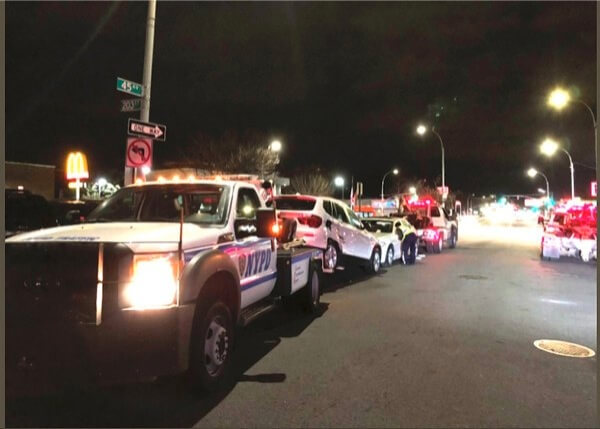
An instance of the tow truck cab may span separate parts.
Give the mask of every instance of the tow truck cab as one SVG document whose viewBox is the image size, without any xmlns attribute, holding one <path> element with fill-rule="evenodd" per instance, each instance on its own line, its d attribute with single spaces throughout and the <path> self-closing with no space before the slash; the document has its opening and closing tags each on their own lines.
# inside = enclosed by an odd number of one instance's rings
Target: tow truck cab
<svg viewBox="0 0 600 429">
<path fill-rule="evenodd" d="M 227 372 L 236 325 L 242 325 L 262 313 L 276 300 L 301 290 L 310 292 L 302 303 L 318 305 L 319 252 L 298 246 L 282 249 L 275 213 L 267 207 L 254 185 L 239 181 L 195 180 L 186 182 L 153 182 L 123 188 L 101 204 L 82 224 L 44 229 L 18 235 L 6 241 L 6 294 L 7 306 L 6 329 L 6 388 L 10 395 L 37 393 L 67 383 L 110 383 L 127 379 L 176 373 L 189 369 L 191 378 L 198 386 L 209 389 L 218 385 Z"/>
</svg>

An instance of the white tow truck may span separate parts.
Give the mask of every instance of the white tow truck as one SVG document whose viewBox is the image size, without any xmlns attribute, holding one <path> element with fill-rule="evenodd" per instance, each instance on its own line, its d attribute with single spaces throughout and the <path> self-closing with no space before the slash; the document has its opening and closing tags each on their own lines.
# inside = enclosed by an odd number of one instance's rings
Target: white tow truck
<svg viewBox="0 0 600 429">
<path fill-rule="evenodd" d="M 112 382 L 131 377 L 155 376 L 188 371 L 193 384 L 207 390 L 217 387 L 227 375 L 237 325 L 245 325 L 283 300 L 296 301 L 311 313 L 319 307 L 322 250 L 303 247 L 302 242 L 293 239 L 295 223 L 278 221 L 274 209 L 268 209 L 256 186 L 244 181 L 210 180 L 189 180 L 174 182 L 152 182 L 124 187 L 101 204 L 82 224 L 51 228 L 21 234 L 6 240 L 6 387 L 9 394 L 43 389 L 70 380 L 94 384 Z"/>
</svg>

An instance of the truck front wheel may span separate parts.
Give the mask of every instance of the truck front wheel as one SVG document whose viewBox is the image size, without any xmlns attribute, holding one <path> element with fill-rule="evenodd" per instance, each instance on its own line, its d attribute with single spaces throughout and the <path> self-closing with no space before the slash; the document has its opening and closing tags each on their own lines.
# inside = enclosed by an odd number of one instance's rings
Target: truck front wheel
<svg viewBox="0 0 600 429">
<path fill-rule="evenodd" d="M 190 371 L 193 384 L 202 390 L 213 391 L 218 387 L 227 374 L 232 352 L 233 338 L 233 324 L 230 310 L 222 301 L 218 300 L 209 305 L 200 304 L 201 308 L 196 312 L 192 334 L 192 339 L 190 357 Z"/>
</svg>

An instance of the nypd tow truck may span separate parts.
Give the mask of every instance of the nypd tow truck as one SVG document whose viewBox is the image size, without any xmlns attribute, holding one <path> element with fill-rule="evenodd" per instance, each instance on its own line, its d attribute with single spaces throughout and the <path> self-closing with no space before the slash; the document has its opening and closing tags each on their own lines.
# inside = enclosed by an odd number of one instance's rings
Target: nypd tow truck
<svg viewBox="0 0 600 429">
<path fill-rule="evenodd" d="M 183 182 L 150 182 L 129 186 L 118 191 L 91 213 L 85 223 L 20 234 L 6 240 L 6 385 L 8 394 L 25 394 L 32 388 L 38 391 L 66 382 L 94 384 L 187 371 L 193 384 L 207 390 L 217 387 L 227 375 L 237 325 L 245 325 L 283 300 L 299 303 L 310 312 L 319 306 L 322 255 L 320 250 L 309 249 L 293 238 L 293 223 L 280 224 L 273 209 L 267 209 L 258 187 L 245 181 L 209 180 L 191 180 Z"/>
</svg>

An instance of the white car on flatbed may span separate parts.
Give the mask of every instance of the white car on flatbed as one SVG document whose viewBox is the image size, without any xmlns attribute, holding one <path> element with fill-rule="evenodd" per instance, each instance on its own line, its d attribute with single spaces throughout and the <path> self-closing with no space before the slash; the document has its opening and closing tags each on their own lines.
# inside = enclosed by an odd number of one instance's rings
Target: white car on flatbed
<svg viewBox="0 0 600 429">
<path fill-rule="evenodd" d="M 377 238 L 366 230 L 359 217 L 343 202 L 329 197 L 302 195 L 281 195 L 274 198 L 274 202 L 279 217 L 285 219 L 296 219 L 298 223 L 297 236 L 305 241 L 307 246 L 315 247 L 324 251 L 324 268 L 331 270 L 340 267 L 351 260 L 357 261 L 373 273 L 377 273 L 380 269 L 382 258 L 382 250 Z"/>
<path fill-rule="evenodd" d="M 122 188 L 92 212 L 85 223 L 24 233 L 6 240 L 6 390 L 18 395 L 26 386 L 39 391 L 72 378 L 96 384 L 133 377 L 162 375 L 188 370 L 194 385 L 207 389 L 215 388 L 227 376 L 236 325 L 245 325 L 283 299 L 294 297 L 309 311 L 315 311 L 319 305 L 322 251 L 286 244 L 276 238 L 289 231 L 289 223 L 281 225 L 272 209 L 267 209 L 255 186 L 243 181 L 196 180 L 187 182 L 148 183 Z"/>
</svg>

